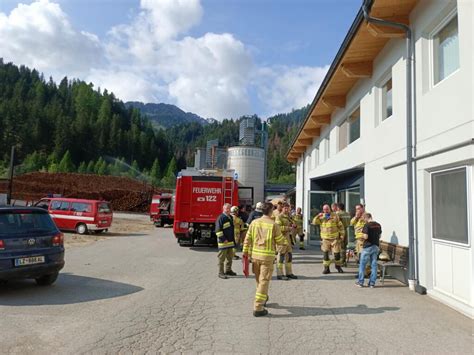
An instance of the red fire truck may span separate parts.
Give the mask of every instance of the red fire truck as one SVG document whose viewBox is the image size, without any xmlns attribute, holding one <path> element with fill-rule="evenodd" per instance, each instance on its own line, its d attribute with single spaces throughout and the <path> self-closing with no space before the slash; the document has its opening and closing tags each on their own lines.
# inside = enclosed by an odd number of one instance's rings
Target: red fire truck
<svg viewBox="0 0 474 355">
<path fill-rule="evenodd" d="M 225 203 L 229 203 L 232 205 L 237 205 L 239 201 L 238 190 L 238 185 L 234 170 L 198 170 L 193 168 L 189 168 L 179 172 L 176 184 L 176 195 L 175 218 L 173 226 L 173 230 L 178 242 L 181 246 L 192 245 L 197 241 L 203 244 L 218 244 L 214 230 L 215 226 L 215 221 L 222 212 L 222 208 Z"/>
<path fill-rule="evenodd" d="M 150 205 L 150 218 L 153 222 L 156 227 L 161 227 L 167 224 L 173 224 L 174 219 L 175 201 L 175 195 L 168 193 L 163 193 L 161 194 L 153 195 L 151 204 Z"/>
</svg>

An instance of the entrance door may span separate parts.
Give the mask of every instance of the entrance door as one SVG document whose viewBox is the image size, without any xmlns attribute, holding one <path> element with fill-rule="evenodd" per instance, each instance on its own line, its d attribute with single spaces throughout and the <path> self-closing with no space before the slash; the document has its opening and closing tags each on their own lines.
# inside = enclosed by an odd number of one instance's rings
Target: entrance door
<svg viewBox="0 0 474 355">
<path fill-rule="evenodd" d="M 360 191 L 360 187 L 355 187 L 347 189 L 337 191 L 337 196 L 338 202 L 344 203 L 346 211 L 353 215 L 355 214 L 355 205 L 361 203 Z M 355 235 L 353 227 L 349 226 L 346 231 L 348 239 L 347 239 L 349 243 L 355 243 Z"/>
<path fill-rule="evenodd" d="M 308 231 L 308 242 L 312 244 L 320 241 L 320 232 L 318 226 L 311 225 L 312 220 L 318 213 L 322 212 L 322 208 L 325 203 L 330 205 L 336 201 L 336 192 L 332 191 L 309 191 L 307 214 L 306 217 L 307 217 L 308 227 L 306 230 Z"/>
</svg>

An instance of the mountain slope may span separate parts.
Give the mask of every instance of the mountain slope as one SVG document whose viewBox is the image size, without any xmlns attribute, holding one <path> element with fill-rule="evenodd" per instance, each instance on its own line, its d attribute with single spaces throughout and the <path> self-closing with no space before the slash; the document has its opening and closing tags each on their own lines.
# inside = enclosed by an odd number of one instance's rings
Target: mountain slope
<svg viewBox="0 0 474 355">
<path fill-rule="evenodd" d="M 137 109 L 152 122 L 155 126 L 167 128 L 185 123 L 189 123 L 196 122 L 202 125 L 208 124 L 207 120 L 193 113 L 189 113 L 185 112 L 176 106 L 170 104 L 160 103 L 156 104 L 152 103 L 145 103 L 133 101 L 124 103 L 128 107 L 132 107 Z"/>
</svg>

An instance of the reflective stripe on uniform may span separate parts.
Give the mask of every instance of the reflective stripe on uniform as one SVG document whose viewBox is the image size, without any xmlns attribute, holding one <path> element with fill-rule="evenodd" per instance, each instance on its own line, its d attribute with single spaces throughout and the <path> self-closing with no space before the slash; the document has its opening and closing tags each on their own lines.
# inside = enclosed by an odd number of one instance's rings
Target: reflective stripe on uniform
<svg viewBox="0 0 474 355">
<path fill-rule="evenodd" d="M 224 243 L 218 242 L 218 248 L 226 248 L 233 247 L 235 246 L 234 242 L 230 241 L 232 242 L 222 242 Z"/>
<path fill-rule="evenodd" d="M 260 293 L 257 292 L 255 296 L 255 299 L 261 301 L 266 301 L 267 299 L 267 295 Z"/>
<path fill-rule="evenodd" d="M 223 231 L 219 231 L 217 232 L 216 233 L 217 237 L 221 237 L 225 235 L 224 234 Z"/>
<path fill-rule="evenodd" d="M 223 225 L 223 229 L 229 228 L 231 226 L 230 222 L 225 222 Z"/>
</svg>

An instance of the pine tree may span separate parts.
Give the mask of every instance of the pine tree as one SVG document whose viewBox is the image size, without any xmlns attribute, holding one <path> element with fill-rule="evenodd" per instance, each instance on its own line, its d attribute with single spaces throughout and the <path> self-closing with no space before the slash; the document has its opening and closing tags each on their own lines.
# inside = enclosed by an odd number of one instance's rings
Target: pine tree
<svg viewBox="0 0 474 355">
<path fill-rule="evenodd" d="M 160 177 L 160 167 L 158 159 L 156 158 L 153 163 L 150 173 L 151 180 L 153 185 L 156 186 L 158 186 Z"/>
<path fill-rule="evenodd" d="M 103 166 L 104 161 L 102 157 L 99 157 L 99 158 L 96 163 L 95 163 L 93 172 L 96 174 L 99 174 L 99 172 Z"/>
<path fill-rule="evenodd" d="M 83 161 L 82 161 L 79 166 L 78 169 L 78 173 L 82 174 L 86 174 L 87 172 L 87 166 L 85 162 Z"/>
<path fill-rule="evenodd" d="M 97 174 L 100 175 L 107 175 L 108 172 L 107 165 L 106 161 L 101 158 L 100 157 L 99 161 L 102 160 L 99 167 L 98 166 Z"/>
<path fill-rule="evenodd" d="M 72 161 L 71 156 L 68 149 L 64 155 L 59 164 L 58 168 L 58 172 L 68 173 L 69 172 L 74 172 L 76 169 Z"/>
<path fill-rule="evenodd" d="M 89 174 L 93 174 L 95 171 L 94 172 L 95 164 L 93 160 L 89 161 L 89 162 L 87 166 L 86 173 Z"/>
</svg>

